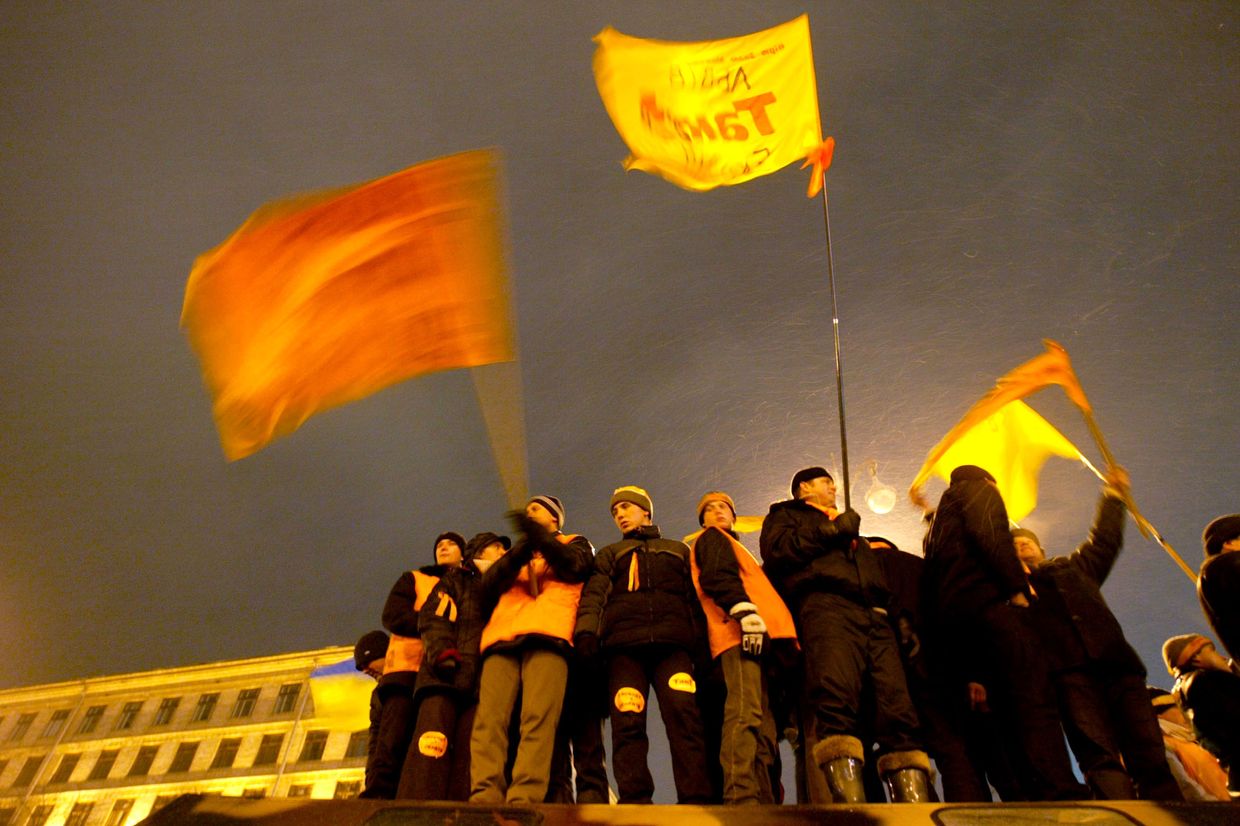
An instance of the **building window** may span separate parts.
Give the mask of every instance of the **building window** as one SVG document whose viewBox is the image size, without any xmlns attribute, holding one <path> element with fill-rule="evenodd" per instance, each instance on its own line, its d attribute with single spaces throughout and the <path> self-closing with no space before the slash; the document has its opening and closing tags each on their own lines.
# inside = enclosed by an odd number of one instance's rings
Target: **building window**
<svg viewBox="0 0 1240 826">
<path fill-rule="evenodd" d="M 178 746 L 168 770 L 171 773 L 178 773 L 190 771 L 190 767 L 198 749 L 199 743 L 196 741 L 192 742 L 182 742 Z"/>
<path fill-rule="evenodd" d="M 282 714 L 294 711 L 297 700 L 300 694 L 301 685 L 298 683 L 288 683 L 280 686 L 273 710 L 273 714 Z"/>
<path fill-rule="evenodd" d="M 357 797 L 361 789 L 361 781 L 338 781 L 336 785 L 333 797 L 336 799 L 348 799 Z"/>
<path fill-rule="evenodd" d="M 0 826 L 8 826 L 13 823 L 16 812 L 17 811 L 15 807 L 0 807 Z M 2 722 L 2 718 L 0 718 L 0 722 Z"/>
<path fill-rule="evenodd" d="M 105 710 L 105 706 L 101 705 L 92 706 L 87 709 L 77 730 L 78 734 L 85 734 L 94 732 Z"/>
<path fill-rule="evenodd" d="M 159 745 L 147 745 L 139 748 L 138 753 L 127 775 L 129 777 L 141 777 L 149 774 L 150 768 L 159 750 Z"/>
<path fill-rule="evenodd" d="M 363 730 L 352 733 L 345 754 L 345 758 L 366 758 L 368 754 L 369 734 L 369 730 Z"/>
<path fill-rule="evenodd" d="M 129 814 L 132 809 L 134 803 L 134 799 L 118 799 L 114 803 L 110 812 L 103 826 L 124 826 Z"/>
<path fill-rule="evenodd" d="M 126 730 L 132 728 L 136 718 L 143 704 L 143 701 L 132 701 L 124 704 L 115 724 L 114 730 Z"/>
<path fill-rule="evenodd" d="M 294 784 L 289 787 L 287 797 L 291 798 L 310 797 L 312 792 L 313 784 Z"/>
<path fill-rule="evenodd" d="M 203 722 L 209 720 L 212 715 L 219 698 L 219 693 L 202 694 L 199 698 L 190 722 Z"/>
<path fill-rule="evenodd" d="M 214 758 L 210 766 L 211 769 L 226 768 L 232 768 L 241 742 L 241 738 L 226 738 L 221 741 Z"/>
<path fill-rule="evenodd" d="M 234 719 L 247 718 L 251 716 L 253 712 L 260 693 L 260 688 L 243 689 L 239 694 L 232 709 L 230 717 Z"/>
<path fill-rule="evenodd" d="M 102 780 L 107 778 L 118 756 L 118 750 L 106 750 L 101 752 L 96 762 L 86 780 Z"/>
<path fill-rule="evenodd" d="M 170 723 L 175 712 L 179 705 L 180 697 L 171 697 L 162 699 L 155 715 L 152 726 L 162 726 Z"/>
<path fill-rule="evenodd" d="M 69 709 L 61 709 L 54 712 L 49 720 L 42 733 L 41 737 L 46 738 L 50 738 L 58 736 L 63 729 L 70 713 Z"/>
<path fill-rule="evenodd" d="M 67 783 L 80 760 L 82 754 L 74 753 L 70 753 L 63 756 L 55 772 L 48 782 L 52 784 Z"/>
<path fill-rule="evenodd" d="M 93 802 L 77 802 L 73 806 L 65 822 L 65 826 L 84 826 L 90 814 L 94 804 Z"/>
<path fill-rule="evenodd" d="M 302 750 L 299 758 L 299 762 L 307 762 L 318 761 L 322 759 L 328 735 L 328 731 L 310 731 L 306 735 Z"/>
<path fill-rule="evenodd" d="M 10 785 L 13 788 L 19 788 L 28 786 L 34 779 L 45 757 L 43 754 L 28 756 L 18 773 Z"/>
<path fill-rule="evenodd" d="M 22 713 L 18 718 L 16 723 L 6 739 L 10 742 L 17 742 L 24 738 L 28 732 L 38 712 Z"/>
<path fill-rule="evenodd" d="M 284 740 L 284 734 L 268 734 L 263 736 L 256 756 L 253 765 L 255 766 L 272 765 L 276 763 L 278 759 L 280 750 Z"/>
<path fill-rule="evenodd" d="M 44 826 L 54 810 L 55 804 L 41 804 L 35 808 L 26 822 L 26 826 Z"/>
<path fill-rule="evenodd" d="M 246 799 L 261 799 L 266 797 L 267 793 L 267 789 L 263 787 L 252 787 L 244 790 L 241 796 Z"/>
</svg>

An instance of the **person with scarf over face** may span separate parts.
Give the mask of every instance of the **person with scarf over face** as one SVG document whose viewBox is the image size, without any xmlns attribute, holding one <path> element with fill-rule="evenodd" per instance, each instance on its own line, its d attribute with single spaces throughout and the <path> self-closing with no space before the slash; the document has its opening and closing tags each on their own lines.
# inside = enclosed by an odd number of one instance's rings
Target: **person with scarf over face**
<svg viewBox="0 0 1240 826">
<path fill-rule="evenodd" d="M 574 640 L 580 654 L 605 656 L 611 706 L 612 762 L 620 803 L 651 803 L 655 785 L 647 764 L 648 745 L 646 704 L 651 687 L 655 690 L 671 749 L 672 767 L 678 802 L 699 804 L 711 801 L 712 791 L 707 768 L 693 666 L 694 656 L 703 636 L 697 617 L 701 610 L 693 586 L 688 546 L 681 542 L 664 538 L 652 521 L 653 506 L 647 491 L 635 486 L 617 487 L 611 498 L 611 513 L 624 538 L 599 550 L 593 572 L 583 592 Z"/>
<path fill-rule="evenodd" d="M 547 792 L 555 742 L 568 676 L 568 658 L 583 583 L 591 570 L 590 544 L 582 538 L 552 532 L 522 511 L 509 514 L 521 535 L 513 549 L 494 563 L 483 575 L 484 614 L 487 618 L 480 643 L 482 668 L 478 707 L 472 734 L 471 802 L 522 804 L 543 803 Z M 518 716 L 518 741 L 509 783 L 504 774 L 509 748 L 509 728 L 519 695 L 521 700 Z"/>
</svg>

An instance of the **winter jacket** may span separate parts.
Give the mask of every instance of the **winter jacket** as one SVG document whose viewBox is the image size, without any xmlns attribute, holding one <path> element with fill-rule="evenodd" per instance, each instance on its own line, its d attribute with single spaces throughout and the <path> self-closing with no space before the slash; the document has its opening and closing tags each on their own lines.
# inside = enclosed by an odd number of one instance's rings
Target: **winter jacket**
<svg viewBox="0 0 1240 826">
<path fill-rule="evenodd" d="M 538 645 L 566 652 L 570 649 L 583 585 L 590 575 L 593 563 L 593 548 L 584 536 L 542 533 L 524 537 L 514 548 L 494 563 L 483 578 L 489 611 L 481 639 L 481 650 L 484 654 Z"/>
<path fill-rule="evenodd" d="M 876 557 L 865 540 L 840 531 L 835 520 L 822 510 L 803 500 L 793 499 L 772 504 L 764 522 L 760 536 L 760 549 L 764 572 L 790 606 L 797 606 L 804 595 L 813 592 L 829 593 L 844 597 L 865 606 L 886 609 L 890 600 L 890 592 Z"/>
<path fill-rule="evenodd" d="M 1182 673 L 1172 690 L 1181 707 L 1191 722 L 1201 744 L 1218 757 L 1221 763 L 1230 769 L 1232 780 L 1230 785 L 1233 791 L 1237 790 L 1237 774 L 1234 768 L 1240 764 L 1240 675 L 1233 670 L 1200 669 Z"/>
<path fill-rule="evenodd" d="M 407 684 L 412 687 L 422 661 L 423 647 L 418 628 L 418 614 L 436 585 L 443 570 L 442 566 L 434 565 L 406 572 L 395 583 L 385 604 L 382 615 L 382 624 L 392 634 L 385 662 L 385 671 L 381 683 L 385 685 L 396 682 Z"/>
<path fill-rule="evenodd" d="M 478 689 L 480 640 L 485 622 L 482 609 L 482 578 L 470 559 L 458 566 L 444 570 L 437 584 L 419 613 L 418 627 L 424 650 L 423 664 L 416 682 L 417 695 L 439 691 L 451 691 L 468 698 L 476 699 Z"/>
<path fill-rule="evenodd" d="M 662 538 L 656 526 L 644 526 L 625 535 L 624 539 L 600 549 L 595 558 L 594 570 L 582 593 L 575 634 L 597 634 L 602 648 L 620 648 L 654 644 L 669 644 L 694 654 L 701 643 L 699 620 L 700 610 L 692 581 L 688 547 L 683 542 Z"/>
<path fill-rule="evenodd" d="M 768 635 L 773 639 L 796 640 L 795 629 L 791 614 L 749 551 L 730 533 L 711 527 L 685 538 L 690 543 L 693 580 L 705 617 L 711 656 L 717 657 L 724 652 L 741 644 L 742 638 L 739 622 L 729 615 L 737 603 L 749 602 L 754 605 L 767 626 Z"/>
<path fill-rule="evenodd" d="M 1125 638 L 1121 627 L 1102 596 L 1100 588 L 1113 567 L 1122 546 L 1125 509 L 1123 501 L 1115 497 L 1104 495 L 1099 502 L 1097 515 L 1089 536 L 1070 556 L 1046 559 L 1033 569 L 1029 577 L 1038 598 L 1032 603 L 1033 614 L 1052 672 L 1080 667 L 1090 663 L 1099 664 L 1123 673 L 1145 676 L 1146 670 L 1139 656 Z"/>
<path fill-rule="evenodd" d="M 922 609 L 930 622 L 966 622 L 976 617 L 988 606 L 1006 601 L 1018 593 L 1029 595 L 1029 588 L 1023 568 L 1016 554 L 1003 501 L 994 485 L 982 480 L 971 479 L 955 482 L 945 491 L 932 521 L 925 543 L 925 563 L 922 586 Z"/>
<path fill-rule="evenodd" d="M 1233 658 L 1240 658 L 1240 552 L 1224 552 L 1210 557 L 1202 565 L 1198 579 L 1198 596 L 1205 615 L 1220 641 Z"/>
</svg>

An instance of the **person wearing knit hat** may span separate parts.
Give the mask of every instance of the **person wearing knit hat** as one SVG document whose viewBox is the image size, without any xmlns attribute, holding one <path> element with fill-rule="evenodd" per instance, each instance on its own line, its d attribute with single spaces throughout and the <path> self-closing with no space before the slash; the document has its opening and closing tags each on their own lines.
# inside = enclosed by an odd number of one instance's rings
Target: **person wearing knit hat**
<svg viewBox="0 0 1240 826">
<path fill-rule="evenodd" d="M 878 748 L 877 770 L 894 802 L 930 802 L 928 757 L 920 742 L 919 720 L 911 702 L 894 631 L 887 617 L 891 594 L 875 554 L 864 538 L 859 537 L 860 517 L 854 510 L 836 511 L 836 486 L 830 474 L 817 465 L 795 472 L 790 487 L 794 498 L 772 504 L 761 529 L 760 548 L 764 571 L 794 613 L 805 664 L 806 695 L 814 719 L 803 721 L 816 740 L 810 756 L 825 776 L 830 799 L 812 802 L 860 803 L 866 800 L 862 771 L 867 750 L 860 737 L 873 732 Z"/>
<path fill-rule="evenodd" d="M 388 635 L 380 630 L 374 630 L 363 635 L 355 645 L 354 654 L 355 667 L 357 671 L 366 673 L 377 678 L 382 675 L 382 662 L 386 657 L 389 641 Z"/>
<path fill-rule="evenodd" d="M 592 570 L 592 547 L 586 538 L 561 533 L 565 512 L 557 497 L 534 496 L 523 511 L 515 511 L 508 516 L 521 535 L 513 547 L 486 571 L 482 583 L 489 611 L 479 644 L 482 661 L 478 707 L 470 742 L 472 757 L 470 802 L 487 804 L 534 804 L 544 802 L 548 794 L 559 723 L 564 709 L 574 626 L 582 587 Z M 509 729 L 514 717 L 519 723 L 519 733 L 510 774 L 505 771 L 509 750 Z"/>
<path fill-rule="evenodd" d="M 698 682 L 708 755 L 718 754 L 720 796 L 725 804 L 772 804 L 776 802 L 771 773 L 777 752 L 774 720 L 764 692 L 762 657 L 776 641 L 795 649 L 796 633 L 792 616 L 748 549 L 741 544 L 734 528 L 737 512 L 732 498 L 721 490 L 704 493 L 696 509 L 701 530 L 685 539 L 690 544 L 693 581 L 705 618 L 714 673 Z"/>
<path fill-rule="evenodd" d="M 1188 719 L 1184 714 L 1173 694 L 1161 688 L 1148 685 L 1149 698 L 1161 730 L 1167 763 L 1186 801 L 1230 801 L 1227 772 L 1220 766 L 1218 759 L 1201 745 Z"/>
<path fill-rule="evenodd" d="M 965 465 L 953 469 L 949 484 L 939 502 L 924 541 L 923 604 L 923 643 L 931 676 L 951 674 L 962 648 L 993 668 L 986 696 L 1000 737 L 1023 755 L 1027 766 L 1018 776 L 1026 787 L 1023 796 L 1031 800 L 1086 799 L 1089 791 L 1076 780 L 1063 734 L 1056 696 L 1040 634 L 1029 612 L 1032 597 L 1026 573 L 1016 552 L 1005 505 L 991 474 L 979 466 Z"/>
<path fill-rule="evenodd" d="M 1240 514 L 1230 514 L 1213 519 L 1203 531 L 1202 540 L 1205 559 L 1198 574 L 1197 589 L 1202 610 L 1219 640 L 1232 657 L 1240 656 Z"/>
<path fill-rule="evenodd" d="M 612 493 L 610 508 L 623 539 L 597 551 L 593 573 L 582 593 L 574 639 L 578 652 L 587 657 L 605 652 L 612 733 L 612 762 L 620 803 L 651 803 L 655 784 L 647 764 L 646 704 L 650 688 L 654 688 L 672 751 L 672 770 L 679 803 L 706 803 L 712 800 L 694 672 L 694 657 L 702 643 L 688 547 L 684 543 L 662 537 L 652 520 L 653 508 L 649 493 L 636 486 L 621 486 Z"/>
<path fill-rule="evenodd" d="M 376 765 L 376 755 L 382 755 L 404 745 L 404 733 L 393 730 L 392 723 L 396 721 L 396 716 L 391 716 L 387 731 L 383 726 L 383 704 L 378 685 L 371 692 L 369 707 L 368 755 L 364 775 L 366 788 L 383 786 L 380 774 L 385 756 L 380 756 Z M 364 673 L 377 681 L 382 678 L 389 641 L 388 635 L 380 630 L 373 630 L 363 635 L 357 642 L 354 649 L 354 661 L 356 670 Z M 390 742 L 395 735 L 396 743 Z"/>
<path fill-rule="evenodd" d="M 1168 670 L 1177 678 L 1172 692 L 1199 736 L 1200 743 L 1216 756 L 1222 765 L 1229 768 L 1229 787 L 1233 796 L 1240 792 L 1240 667 L 1221 656 L 1208 638 L 1198 634 L 1187 634 L 1170 638 L 1163 644 L 1163 657 Z"/>
<path fill-rule="evenodd" d="M 436 565 L 458 565 L 462 561 L 467 543 L 461 535 L 455 532 L 447 531 L 437 536 L 433 545 L 435 561 Z"/>
<path fill-rule="evenodd" d="M 1039 595 L 1029 610 L 1051 674 L 1068 743 L 1096 799 L 1182 800 L 1182 794 L 1167 764 L 1162 736 L 1146 692 L 1146 670 L 1100 591 L 1121 552 L 1129 486 L 1128 475 L 1121 466 L 1111 466 L 1107 471 L 1094 522 L 1085 540 L 1071 555 L 1047 558 L 1035 533 L 1022 528 L 1011 531 L 1017 556 L 1027 568 L 1033 592 Z"/>
</svg>

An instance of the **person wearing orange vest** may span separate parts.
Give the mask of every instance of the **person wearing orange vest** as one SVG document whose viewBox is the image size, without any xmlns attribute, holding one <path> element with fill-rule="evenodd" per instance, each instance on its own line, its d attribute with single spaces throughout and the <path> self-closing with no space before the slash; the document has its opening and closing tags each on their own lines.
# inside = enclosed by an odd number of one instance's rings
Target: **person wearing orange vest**
<svg viewBox="0 0 1240 826">
<path fill-rule="evenodd" d="M 750 552 L 740 543 L 733 529 L 736 518 L 734 501 L 723 491 L 707 492 L 698 503 L 698 520 L 703 529 L 685 539 L 691 545 L 690 557 L 693 582 L 704 612 L 711 655 L 724 683 L 723 705 L 704 703 L 704 727 L 707 732 L 719 731 L 719 760 L 722 771 L 722 797 L 724 804 L 772 804 L 776 802 L 771 783 L 771 767 L 776 749 L 773 722 L 768 726 L 769 734 L 763 738 L 764 721 L 770 719 L 770 709 L 766 702 L 761 658 L 765 638 L 795 641 L 796 635 L 792 616 Z"/>
<path fill-rule="evenodd" d="M 434 548 L 436 564 L 403 573 L 391 590 L 382 613 L 382 624 L 391 634 L 383 670 L 377 689 L 381 703 L 380 742 L 373 757 L 374 783 L 368 775 L 366 788 L 360 796 L 370 798 L 393 799 L 396 794 L 415 722 L 414 690 L 423 655 L 417 616 L 438 582 L 442 565 L 459 565 L 465 540 L 456 532 L 445 532 L 436 537 Z"/>
<path fill-rule="evenodd" d="M 867 541 L 859 536 L 860 516 L 850 509 L 838 514 L 835 509 L 836 484 L 822 466 L 798 470 L 791 482 L 792 499 L 772 504 L 759 538 L 764 570 L 795 613 L 799 641 L 804 651 L 808 697 L 818 742 L 813 747 L 813 761 L 824 770 L 833 803 L 865 802 L 862 768 L 866 754 L 860 736 L 866 728 L 858 716 L 865 696 L 873 697 L 873 730 L 881 753 L 877 765 L 893 802 L 929 802 L 929 759 L 920 743 L 918 718 L 910 700 L 898 647 L 887 613 L 891 595 L 883 573 Z"/>
<path fill-rule="evenodd" d="M 688 546 L 681 542 L 663 538 L 651 520 L 652 504 L 648 493 L 637 486 L 623 486 L 614 491 L 611 500 L 612 517 L 623 535 L 622 540 L 600 549 L 594 560 L 594 570 L 583 592 L 574 640 L 579 651 L 588 657 L 604 653 L 611 700 L 612 762 L 620 803 L 651 803 L 655 784 L 648 767 L 647 700 L 651 687 L 655 690 L 671 749 L 673 775 L 679 803 L 709 803 L 712 797 L 694 676 L 694 655 L 701 644 L 700 608 L 693 586 Z"/>
<path fill-rule="evenodd" d="M 439 580 L 419 614 L 418 627 L 423 646 L 423 664 L 418 674 L 414 695 L 418 713 L 403 768 L 396 799 L 468 801 L 470 792 L 470 740 L 477 700 L 479 642 L 484 622 L 482 614 L 482 572 L 511 547 L 509 538 L 485 531 L 474 536 L 466 546 L 460 564 L 440 567 Z"/>
<path fill-rule="evenodd" d="M 510 514 L 521 536 L 514 548 L 498 560 L 483 574 L 484 616 L 488 616 L 480 642 L 482 666 L 478 706 L 471 738 L 471 803 L 542 804 L 547 792 L 556 734 L 568 676 L 568 657 L 582 586 L 591 568 L 592 548 L 586 539 L 550 530 L 532 516 L 546 497 L 534 497 L 524 511 Z M 504 770 L 508 750 L 510 725 L 518 696 L 522 699 L 519 711 L 519 738 L 509 783 Z"/>
</svg>

